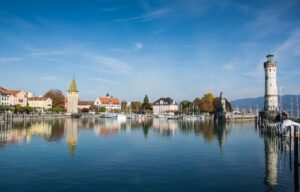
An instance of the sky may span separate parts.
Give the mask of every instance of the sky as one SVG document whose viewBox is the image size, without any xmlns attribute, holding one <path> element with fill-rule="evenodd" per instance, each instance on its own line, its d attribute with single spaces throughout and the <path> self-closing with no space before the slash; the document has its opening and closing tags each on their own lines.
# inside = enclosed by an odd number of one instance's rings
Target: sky
<svg viewBox="0 0 300 192">
<path fill-rule="evenodd" d="M 283 94 L 300 94 L 300 1 L 296 0 L 272 1 L 264 1 L 258 0 L 246 1 L 180 0 L 89 0 L 84 1 L 30 0 L 25 1 L 5 0 L 0 0 L 0 85 L 8 89 L 21 89 L 31 91 L 38 95 L 43 95 L 48 89 L 59 89 L 66 92 L 74 74 L 80 94 L 80 100 L 93 100 L 97 97 L 104 96 L 108 92 L 114 96 L 127 101 L 138 100 L 142 101 L 146 93 L 152 102 L 161 97 L 170 97 L 178 101 L 185 99 L 192 100 L 208 92 L 218 95 L 222 90 L 225 97 L 230 100 L 244 98 L 264 96 L 264 73 L 263 64 L 266 55 L 270 53 L 275 55 L 275 59 L 278 63 L 278 84 L 281 88 Z"/>
</svg>

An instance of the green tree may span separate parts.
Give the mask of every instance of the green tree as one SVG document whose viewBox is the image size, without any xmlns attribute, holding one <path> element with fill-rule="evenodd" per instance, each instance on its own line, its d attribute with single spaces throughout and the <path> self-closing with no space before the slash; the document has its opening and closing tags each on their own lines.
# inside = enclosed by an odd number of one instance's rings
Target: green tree
<svg viewBox="0 0 300 192">
<path fill-rule="evenodd" d="M 150 108 L 150 105 L 148 95 L 145 95 L 142 106 L 144 110 L 145 109 L 146 110 Z"/>
<path fill-rule="evenodd" d="M 122 101 L 121 104 L 121 111 L 126 112 L 127 110 L 127 101 Z"/>
<path fill-rule="evenodd" d="M 65 112 L 65 108 L 59 107 L 60 106 L 56 106 L 54 107 L 53 107 L 47 111 L 49 111 L 55 113 Z"/>
<path fill-rule="evenodd" d="M 142 108 L 142 106 L 141 102 L 137 101 L 133 101 L 132 103 L 131 101 L 131 111 L 134 113 L 140 113 Z"/>
<path fill-rule="evenodd" d="M 192 103 L 188 100 L 182 100 L 180 103 L 180 111 L 184 114 L 190 114 L 192 110 Z"/>
<path fill-rule="evenodd" d="M 97 106 L 93 105 L 92 104 L 89 108 L 89 111 L 92 111 L 97 113 L 98 111 L 99 113 L 99 108 Z"/>
<path fill-rule="evenodd" d="M 194 112 L 196 113 L 200 113 L 201 111 L 201 102 L 202 102 L 201 98 L 195 98 L 193 102 Z"/>
<path fill-rule="evenodd" d="M 7 111 L 11 110 L 11 107 L 3 105 L 0 105 L 0 112 L 3 111 Z"/>
<path fill-rule="evenodd" d="M 99 111 L 102 112 L 106 112 L 106 108 L 104 107 L 100 107 Z"/>
<path fill-rule="evenodd" d="M 19 105 L 16 105 L 14 108 L 14 112 L 17 113 L 30 113 L 36 111 L 34 108 L 27 106 L 23 107 Z"/>
</svg>

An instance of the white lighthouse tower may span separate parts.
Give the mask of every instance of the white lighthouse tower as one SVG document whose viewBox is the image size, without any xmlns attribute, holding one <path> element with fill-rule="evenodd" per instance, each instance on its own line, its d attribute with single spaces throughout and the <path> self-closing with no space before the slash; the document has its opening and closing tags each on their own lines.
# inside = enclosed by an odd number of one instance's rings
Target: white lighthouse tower
<svg viewBox="0 0 300 192">
<path fill-rule="evenodd" d="M 268 61 L 264 62 L 265 76 L 265 98 L 264 111 L 267 112 L 274 112 L 279 110 L 278 104 L 278 100 L 277 81 L 277 62 L 273 61 L 274 55 L 270 55 L 272 54 L 266 56 Z"/>
<path fill-rule="evenodd" d="M 67 95 L 67 113 L 72 114 L 78 114 L 78 105 L 79 95 L 79 91 L 78 91 L 75 79 L 73 77 L 73 79 L 68 90 Z"/>
</svg>

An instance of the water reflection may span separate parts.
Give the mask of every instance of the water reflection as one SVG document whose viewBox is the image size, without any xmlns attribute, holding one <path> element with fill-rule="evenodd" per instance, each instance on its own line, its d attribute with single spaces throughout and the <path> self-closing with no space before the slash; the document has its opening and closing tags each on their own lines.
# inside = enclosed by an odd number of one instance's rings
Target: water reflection
<svg viewBox="0 0 300 192">
<path fill-rule="evenodd" d="M 154 130 L 160 134 L 165 136 L 169 136 L 174 135 L 179 126 L 179 121 L 175 120 L 169 120 L 158 118 L 154 118 L 153 121 L 153 126 Z"/>
<path fill-rule="evenodd" d="M 272 137 L 267 137 L 267 135 L 264 139 L 265 149 L 265 160 L 266 166 L 265 175 L 266 173 L 265 180 L 266 184 L 269 188 L 269 190 L 272 190 L 277 184 L 278 165 L 278 153 L 276 145 L 276 139 Z"/>
<path fill-rule="evenodd" d="M 145 137 L 147 137 L 152 127 L 154 132 L 166 137 L 174 136 L 178 132 L 181 134 L 193 134 L 196 136 L 202 136 L 208 143 L 216 139 L 217 139 L 221 150 L 225 142 L 226 137 L 230 132 L 233 124 L 227 123 L 222 123 L 216 124 L 210 121 L 204 122 L 192 122 L 161 119 L 147 119 L 143 121 L 129 120 L 125 122 L 121 122 L 111 119 L 99 119 L 92 118 L 88 119 L 72 119 L 46 120 L 27 122 L 17 122 L 10 124 L 2 125 L 0 132 L 0 140 L 1 146 L 11 143 L 17 143 L 24 140 L 24 141 L 30 142 L 32 136 L 37 136 L 45 138 L 47 142 L 60 141 L 66 133 L 66 141 L 70 148 L 75 148 L 78 138 L 77 129 L 89 129 L 94 130 L 95 135 L 100 136 L 110 136 L 126 132 L 137 130 L 142 130 Z"/>
<path fill-rule="evenodd" d="M 73 159 L 74 156 L 76 147 L 78 140 L 78 121 L 75 119 L 67 119 L 65 120 L 66 136 L 66 142 L 68 145 L 70 154 Z"/>
<path fill-rule="evenodd" d="M 112 137 L 121 134 L 136 131 L 139 135 L 140 133 L 146 138 L 153 137 L 153 134 L 162 136 L 163 137 L 172 137 L 177 134 L 184 135 L 193 135 L 197 138 L 203 138 L 206 143 L 215 145 L 217 143 L 221 151 L 225 150 L 228 145 L 226 145 L 226 141 L 231 135 L 233 128 L 243 128 L 243 123 L 237 126 L 233 123 L 220 123 L 216 124 L 211 121 L 201 122 L 183 121 L 160 119 L 147 119 L 143 121 L 137 120 L 129 120 L 125 122 L 121 122 L 111 119 L 88 118 L 84 119 L 69 119 L 47 120 L 20 122 L 5 124 L 0 124 L 0 148 L 5 149 L 8 144 L 17 144 L 21 142 L 25 144 L 31 144 L 34 137 L 43 138 L 43 141 L 48 142 L 57 142 L 61 141 L 67 144 L 71 158 L 75 158 L 77 156 L 76 149 L 80 143 L 78 140 L 81 134 L 78 133 L 79 130 L 86 130 L 95 135 L 94 139 L 98 139 L 98 137 Z M 268 191 L 274 191 L 278 186 L 280 178 L 279 176 L 287 166 L 285 157 L 282 152 L 283 147 L 290 144 L 281 144 L 278 138 L 266 135 L 261 135 L 264 146 L 265 174 L 263 179 Z M 254 125 L 249 127 L 249 128 L 254 129 Z M 221 155 L 224 153 L 217 153 Z M 289 159 L 291 162 L 291 157 Z"/>
</svg>

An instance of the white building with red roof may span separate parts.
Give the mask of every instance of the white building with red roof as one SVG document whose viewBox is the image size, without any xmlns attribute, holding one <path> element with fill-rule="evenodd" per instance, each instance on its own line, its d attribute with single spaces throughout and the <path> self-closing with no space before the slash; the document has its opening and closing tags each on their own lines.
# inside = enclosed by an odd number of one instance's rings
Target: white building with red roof
<svg viewBox="0 0 300 192">
<path fill-rule="evenodd" d="M 13 106 L 19 105 L 23 107 L 28 105 L 28 96 L 32 95 L 32 94 L 26 91 L 20 90 L 9 90 L 2 87 L 0 87 L 0 105 Z"/>
<path fill-rule="evenodd" d="M 9 101 L 9 97 L 8 90 L 4 89 L 3 87 L 0 87 L 0 105 L 10 106 L 8 105 L 10 105 Z"/>
<path fill-rule="evenodd" d="M 52 107 L 52 99 L 47 97 L 30 97 L 32 98 L 28 98 L 28 106 L 35 108 L 42 109 L 51 109 Z"/>
<path fill-rule="evenodd" d="M 121 103 L 119 99 L 117 98 L 115 98 L 111 96 L 110 97 L 108 93 L 107 93 L 106 97 L 97 97 L 94 103 L 95 106 L 100 107 L 105 107 L 107 111 L 120 110 L 121 110 Z"/>
</svg>

